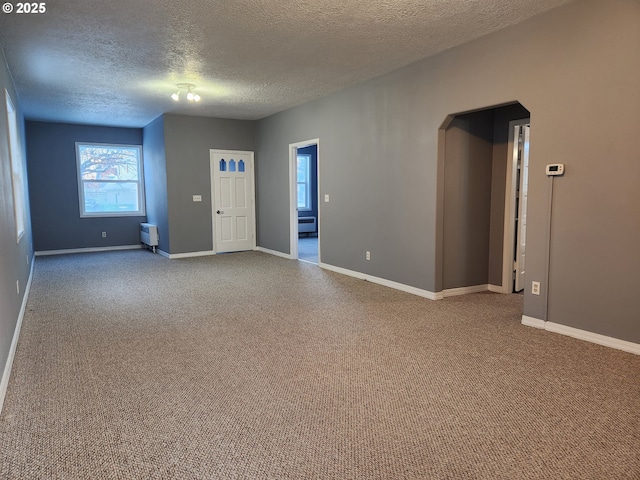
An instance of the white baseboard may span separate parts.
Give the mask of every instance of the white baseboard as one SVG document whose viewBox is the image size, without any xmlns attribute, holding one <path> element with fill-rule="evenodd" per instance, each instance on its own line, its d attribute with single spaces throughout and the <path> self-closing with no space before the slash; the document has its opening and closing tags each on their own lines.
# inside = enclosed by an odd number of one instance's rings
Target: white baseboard
<svg viewBox="0 0 640 480">
<path fill-rule="evenodd" d="M 541 329 L 545 329 L 545 321 L 536 318 L 523 315 L 522 318 L 521 322 L 523 325 L 535 328 Z"/>
<path fill-rule="evenodd" d="M 29 278 L 26 285 L 21 306 L 15 328 L 12 341 L 2 377 L 0 381 L 0 413 L 1 413 L 6 395 L 13 363 L 16 351 L 19 336 L 29 295 L 33 277 L 34 264 L 33 257 L 31 260 L 31 266 L 29 274 Z"/>
<path fill-rule="evenodd" d="M 640 344 L 630 342 L 579 329 L 551 322 L 545 322 L 545 330 L 552 332 L 557 333 L 593 343 L 635 354 L 640 356 Z"/>
<path fill-rule="evenodd" d="M 476 285 L 474 286 L 462 287 L 442 290 L 442 294 L 444 298 L 455 296 L 470 294 L 489 291 L 489 284 L 484 284 L 482 285 Z"/>
<path fill-rule="evenodd" d="M 640 344 L 634 343 L 579 329 L 551 322 L 547 322 L 532 317 L 522 316 L 522 324 L 528 326 L 543 329 L 547 331 L 572 337 L 581 340 L 638 355 L 640 355 Z"/>
<path fill-rule="evenodd" d="M 502 292 L 502 287 L 488 284 L 446 290 L 441 292 L 432 292 L 415 287 L 390 280 L 365 274 L 361 272 L 354 271 L 321 262 L 317 263 L 321 268 L 345 275 L 364 280 L 425 298 L 432 300 L 440 300 L 448 296 L 461 295 L 469 293 L 474 293 L 488 291 Z M 257 246 L 256 250 L 288 259 L 292 259 L 291 255 Z"/>
<path fill-rule="evenodd" d="M 292 255 L 281 252 L 268 249 L 261 247 L 256 247 L 256 250 L 265 253 L 284 258 L 288 259 L 292 259 Z"/>
<path fill-rule="evenodd" d="M 448 297 L 484 292 L 488 291 L 490 292 L 503 294 L 505 292 L 502 286 L 490 284 L 483 284 L 481 285 L 471 286 L 448 289 L 443 290 L 442 293 L 444 298 Z"/>
<path fill-rule="evenodd" d="M 179 259 L 195 257 L 209 256 L 216 255 L 216 252 L 212 250 L 210 251 L 205 251 L 191 252 L 172 254 L 160 250 L 156 250 L 160 255 L 170 259 Z"/>
<path fill-rule="evenodd" d="M 59 255 L 68 254 L 83 253 L 100 252 L 111 251 L 126 250 L 141 249 L 142 245 L 139 244 L 135 245 L 110 246 L 106 247 L 92 247 L 73 249 L 50 250 L 44 251 L 36 251 L 34 256 L 42 256 Z"/>
<path fill-rule="evenodd" d="M 438 300 L 442 298 L 442 292 L 435 293 L 397 282 L 346 269 L 328 264 L 320 262 L 319 266 L 324 269 L 363 280 L 364 280 L 408 293 L 432 300 Z"/>
</svg>

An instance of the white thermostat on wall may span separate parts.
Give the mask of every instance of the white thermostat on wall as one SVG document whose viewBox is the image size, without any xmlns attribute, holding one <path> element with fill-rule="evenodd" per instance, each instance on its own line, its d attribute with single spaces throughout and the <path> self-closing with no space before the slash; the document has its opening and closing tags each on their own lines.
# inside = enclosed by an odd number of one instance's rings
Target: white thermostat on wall
<svg viewBox="0 0 640 480">
<path fill-rule="evenodd" d="M 564 174 L 564 164 L 549 164 L 547 165 L 546 166 L 546 175 L 549 176 L 559 176 Z"/>
</svg>

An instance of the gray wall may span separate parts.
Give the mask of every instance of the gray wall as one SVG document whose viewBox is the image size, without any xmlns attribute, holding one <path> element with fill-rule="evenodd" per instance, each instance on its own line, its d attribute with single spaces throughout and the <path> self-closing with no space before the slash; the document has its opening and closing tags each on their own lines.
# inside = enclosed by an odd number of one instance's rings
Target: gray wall
<svg viewBox="0 0 640 480">
<path fill-rule="evenodd" d="M 170 243 L 167 192 L 167 183 L 164 128 L 164 120 L 161 116 L 143 128 L 143 150 L 144 160 L 146 205 L 147 221 L 158 227 L 159 243 L 158 248 L 165 252 L 170 252 Z"/>
<path fill-rule="evenodd" d="M 438 191 L 438 129 L 447 115 L 518 101 L 531 112 L 532 127 L 530 161 L 528 250 L 526 284 L 541 280 L 543 295 L 534 297 L 526 287 L 524 315 L 640 343 L 640 299 L 635 292 L 640 279 L 640 256 L 635 253 L 640 232 L 638 191 L 640 164 L 633 140 L 640 129 L 640 3 L 634 0 L 583 0 L 552 11 L 369 82 L 261 120 L 257 129 L 258 239 L 260 247 L 289 253 L 288 144 L 319 137 L 320 195 L 331 194 L 331 202 L 320 204 L 323 262 L 433 291 L 441 289 L 443 272 L 438 263 L 442 252 L 442 191 Z M 546 285 L 548 198 L 550 181 L 544 173 L 544 165 L 564 161 L 567 174 L 556 181 L 552 214 L 550 282 Z M 364 250 L 372 250 L 372 261 L 364 261 Z M 548 290 L 549 310 L 545 312 L 545 295 Z"/>
<path fill-rule="evenodd" d="M 444 194 L 443 205 L 444 213 L 443 234 L 443 289 L 483 285 L 488 283 L 490 233 L 494 119 L 493 109 L 457 116 L 451 122 L 445 132 Z"/>
<path fill-rule="evenodd" d="M 258 156 L 261 163 L 257 173 L 258 193 L 258 240 L 261 247 L 289 254 L 289 191 L 288 144 L 316 138 L 320 139 L 318 152 L 320 197 L 330 194 L 330 203 L 320 203 L 320 227 L 322 259 L 325 263 L 427 289 L 433 284 L 435 237 L 429 234 L 429 223 L 435 222 L 435 210 L 425 201 L 435 195 L 437 165 L 422 161 L 426 152 L 436 148 L 435 138 L 430 138 L 419 123 L 408 122 L 406 118 L 415 107 L 415 89 L 419 87 L 418 82 L 404 81 L 397 89 L 388 81 L 403 72 L 398 73 L 261 120 L 258 129 Z M 371 251 L 371 261 L 365 261 L 365 251 Z M 413 192 L 420 192 L 413 201 L 408 201 Z"/>
<path fill-rule="evenodd" d="M 148 221 L 157 225 L 160 238 L 159 248 L 169 254 L 213 250 L 209 164 L 209 152 L 210 148 L 245 150 L 254 150 L 254 122 L 211 118 L 165 115 L 156 119 L 143 129 L 121 128 L 28 121 L 27 125 L 29 179 L 33 187 L 31 191 L 32 216 L 34 228 L 34 246 L 37 251 L 109 246 L 134 245 L 139 244 L 139 222 Z M 143 144 L 147 217 L 135 217 L 79 218 L 75 147 L 76 141 L 122 144 Z M 192 201 L 192 194 L 202 194 L 203 201 L 197 203 Z M 106 239 L 101 237 L 102 230 L 107 232 Z"/>
<path fill-rule="evenodd" d="M 168 252 L 172 254 L 213 250 L 210 163 L 210 149 L 223 149 L 255 151 L 255 122 L 248 121 L 174 115 L 163 115 L 166 164 L 168 223 L 170 242 L 170 248 Z M 192 195 L 202 195 L 202 202 L 193 202 Z M 256 157 L 256 165 L 260 160 Z"/>
<path fill-rule="evenodd" d="M 142 145 L 142 129 L 137 129 L 65 124 L 33 121 L 26 121 L 26 128 L 28 170 L 34 247 L 36 251 L 61 250 L 68 249 L 130 245 L 139 245 L 139 223 L 147 220 L 145 216 L 86 218 L 80 218 L 75 142 L 86 142 Z M 103 231 L 107 232 L 107 238 L 100 236 Z"/>
<path fill-rule="evenodd" d="M 24 124 L 17 95 L 4 58 L 4 55 L 0 49 L 0 212 L 0 378 L 3 376 L 23 299 L 25 290 L 29 279 L 30 266 L 33 260 L 32 233 L 29 217 L 28 190 L 25 159 Z M 16 227 L 14 213 L 14 204 L 12 184 L 12 171 L 9 153 L 9 145 L 6 104 L 4 92 L 6 88 L 18 113 L 19 131 L 23 161 L 26 212 L 25 233 L 17 244 L 16 239 Z M 20 294 L 16 289 L 16 280 L 20 285 Z"/>
</svg>

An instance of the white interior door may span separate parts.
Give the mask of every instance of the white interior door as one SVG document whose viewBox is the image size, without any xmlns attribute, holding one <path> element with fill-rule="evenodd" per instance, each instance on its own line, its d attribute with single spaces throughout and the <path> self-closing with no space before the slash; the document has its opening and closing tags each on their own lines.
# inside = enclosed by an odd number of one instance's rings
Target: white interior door
<svg viewBox="0 0 640 480">
<path fill-rule="evenodd" d="M 210 152 L 212 183 L 212 204 L 214 231 L 214 249 L 217 253 L 250 250 L 255 249 L 255 217 L 253 152 L 212 150 Z"/>
<path fill-rule="evenodd" d="M 521 128 L 518 138 L 519 145 L 518 152 L 519 157 L 518 161 L 519 169 L 518 204 L 518 210 L 516 240 L 515 263 L 515 286 L 514 290 L 518 292 L 524 289 L 525 284 L 524 279 L 525 272 L 527 209 L 528 195 L 528 176 L 529 144 L 530 125 L 524 125 L 518 128 Z"/>
</svg>

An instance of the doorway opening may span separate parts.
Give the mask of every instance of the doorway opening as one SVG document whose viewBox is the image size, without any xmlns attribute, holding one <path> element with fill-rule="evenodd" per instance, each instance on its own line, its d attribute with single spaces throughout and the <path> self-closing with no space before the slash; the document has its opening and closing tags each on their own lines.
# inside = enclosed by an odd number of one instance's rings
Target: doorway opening
<svg viewBox="0 0 640 480">
<path fill-rule="evenodd" d="M 501 293 L 511 293 L 524 287 L 526 231 L 526 194 L 527 190 L 530 119 L 530 112 L 519 102 L 484 109 L 449 115 L 439 130 L 438 225 L 439 259 L 437 285 L 445 297 L 488 290 Z M 519 273 L 518 285 L 514 285 L 515 268 Z"/>
<path fill-rule="evenodd" d="M 319 139 L 290 144 L 290 193 L 291 241 L 290 250 L 292 258 L 315 264 L 320 264 L 320 215 L 318 191 L 319 165 Z"/>
</svg>

